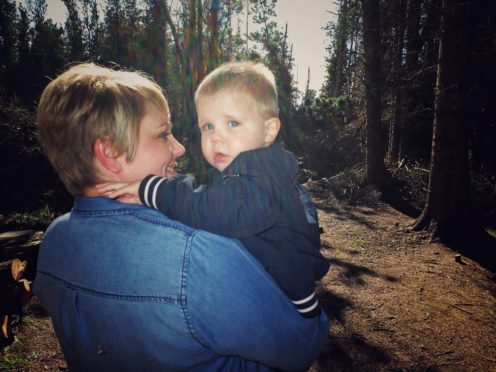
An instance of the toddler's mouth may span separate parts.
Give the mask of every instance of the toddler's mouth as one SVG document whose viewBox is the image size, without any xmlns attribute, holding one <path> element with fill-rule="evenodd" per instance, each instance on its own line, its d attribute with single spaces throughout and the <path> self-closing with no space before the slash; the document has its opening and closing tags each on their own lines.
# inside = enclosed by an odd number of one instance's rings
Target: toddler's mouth
<svg viewBox="0 0 496 372">
<path fill-rule="evenodd" d="M 215 153 L 214 156 L 214 162 L 223 162 L 227 160 L 227 155 L 226 155 L 222 153 Z"/>
</svg>

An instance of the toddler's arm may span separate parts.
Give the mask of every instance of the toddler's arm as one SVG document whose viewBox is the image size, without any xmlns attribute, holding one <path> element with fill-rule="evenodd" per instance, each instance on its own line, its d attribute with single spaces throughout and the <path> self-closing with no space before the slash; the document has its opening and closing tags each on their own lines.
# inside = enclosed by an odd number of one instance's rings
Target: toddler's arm
<svg viewBox="0 0 496 372">
<path fill-rule="evenodd" d="M 119 200 L 121 202 L 129 204 L 142 204 L 139 197 L 139 189 L 140 181 L 135 181 L 137 182 L 128 183 L 112 182 L 96 185 L 96 187 L 100 194 L 111 198 Z"/>
<path fill-rule="evenodd" d="M 143 204 L 159 210 L 171 218 L 178 220 L 190 226 L 226 236 L 241 238 L 251 237 L 273 226 L 278 220 L 282 210 L 280 190 L 276 190 L 272 182 L 265 177 L 237 176 L 226 177 L 222 185 L 214 186 L 198 186 L 194 177 L 178 177 L 167 179 L 157 176 L 149 175 L 142 181 L 139 190 L 140 199 Z"/>
</svg>

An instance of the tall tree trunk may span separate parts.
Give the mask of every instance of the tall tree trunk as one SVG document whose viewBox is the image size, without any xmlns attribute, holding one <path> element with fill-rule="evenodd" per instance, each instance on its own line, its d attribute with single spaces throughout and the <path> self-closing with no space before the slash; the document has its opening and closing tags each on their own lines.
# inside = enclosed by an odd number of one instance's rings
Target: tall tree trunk
<svg viewBox="0 0 496 372">
<path fill-rule="evenodd" d="M 344 64 L 347 38 L 348 18 L 348 0 L 343 0 L 340 6 L 340 11 L 339 15 L 341 18 L 340 22 L 338 22 L 339 28 L 337 35 L 336 62 L 334 83 L 332 89 L 331 96 L 334 97 L 340 96 L 342 93 L 342 84 L 344 68 Z"/>
<path fill-rule="evenodd" d="M 401 122 L 403 103 L 403 82 L 402 78 L 403 66 L 403 60 L 404 38 L 405 24 L 406 0 L 402 0 L 394 3 L 392 12 L 395 20 L 394 28 L 395 32 L 394 42 L 395 46 L 394 51 L 393 74 L 394 84 L 394 115 L 390 125 L 388 153 L 389 153 L 389 160 L 394 163 L 398 161 L 400 154 Z"/>
<path fill-rule="evenodd" d="M 218 15 L 220 7 L 220 0 L 212 0 L 210 10 L 208 21 L 209 25 L 210 35 L 208 46 L 209 46 L 209 55 L 207 68 L 210 70 L 217 66 L 220 62 L 219 37 L 219 24 Z"/>
<path fill-rule="evenodd" d="M 196 41 L 194 44 L 195 51 L 194 56 L 194 86 L 193 84 L 195 90 L 204 76 L 204 67 L 203 44 L 203 9 L 202 0 L 197 0 L 197 10 L 196 15 L 197 19 L 196 32 Z"/>
<path fill-rule="evenodd" d="M 198 22 L 198 17 L 202 17 L 201 0 L 188 0 L 188 18 L 185 24 L 183 48 L 181 45 L 181 41 L 171 17 L 170 11 L 166 6 L 163 8 L 165 17 L 173 36 L 176 53 L 176 61 L 181 70 L 181 74 L 183 101 L 181 122 L 185 127 L 182 131 L 187 138 L 184 138 L 187 151 L 190 162 L 189 168 L 194 172 L 199 173 L 203 172 L 205 168 L 205 162 L 200 150 L 200 135 L 197 126 L 196 114 L 194 102 L 194 96 L 195 90 L 203 74 L 203 60 L 202 49 L 198 46 L 199 35 L 202 31 L 201 26 Z"/>
<path fill-rule="evenodd" d="M 200 134 L 197 125 L 196 112 L 194 102 L 194 94 L 202 73 L 201 48 L 198 41 L 202 39 L 200 35 L 201 31 L 201 23 L 197 23 L 201 15 L 201 0 L 189 0 L 188 7 L 189 18 L 186 25 L 185 40 L 185 48 L 187 52 L 183 55 L 186 59 L 184 63 L 185 73 L 183 77 L 186 84 L 185 89 L 183 120 L 187 128 L 187 137 L 186 147 L 190 164 L 189 168 L 197 173 L 203 172 L 205 168 L 204 160 L 200 150 Z"/>
<path fill-rule="evenodd" d="M 443 0 L 437 76 L 435 92 L 435 112 L 433 128 L 432 151 L 429 186 L 429 190 L 423 212 L 416 222 L 414 229 L 418 230 L 426 228 L 431 230 L 435 236 L 446 242 L 452 242 L 458 240 L 466 240 L 475 231 L 469 186 L 468 145 L 467 123 L 469 119 L 467 109 L 468 73 L 470 65 L 471 43 L 470 0 Z"/>
<path fill-rule="evenodd" d="M 386 178 L 386 172 L 384 162 L 384 149 L 381 122 L 381 88 L 380 19 L 380 0 L 362 0 L 363 6 L 363 34 L 365 61 L 365 79 L 366 101 L 367 133 L 367 152 L 366 156 L 367 172 L 367 182 L 375 186 L 379 189 L 383 189 Z"/>
<path fill-rule="evenodd" d="M 154 59 L 146 62 L 156 81 L 164 88 L 169 89 L 167 73 L 169 61 L 168 34 L 168 25 L 165 14 L 167 12 L 164 10 L 167 6 L 167 1 L 154 1 L 150 6 L 150 18 L 148 27 L 150 32 L 148 44 L 144 47 L 144 51 L 148 54 L 150 50 L 154 50 L 159 60 Z M 146 59 L 142 55 L 140 59 Z"/>
<path fill-rule="evenodd" d="M 400 132 L 400 141 L 399 150 L 400 154 L 406 152 L 410 146 L 411 137 L 409 133 L 409 130 L 414 119 L 416 103 L 416 97 L 418 89 L 414 79 L 418 70 L 418 65 L 419 55 L 422 43 L 420 36 L 420 32 L 421 2 L 417 0 L 408 0 L 408 4 L 406 24 L 406 54 L 405 58 L 406 64 L 406 71 L 404 81 L 403 99 L 402 100 L 403 104 L 400 124 L 399 128 Z"/>
<path fill-rule="evenodd" d="M 347 72 L 347 77 L 346 81 L 347 87 L 346 91 L 348 95 L 352 96 L 355 89 L 357 85 L 362 85 L 357 81 L 362 79 L 356 79 L 357 69 L 353 66 L 356 66 L 358 58 L 360 45 L 360 32 L 359 28 L 360 22 L 361 17 L 356 13 L 360 13 L 358 5 L 355 3 L 350 7 L 352 23 L 350 37 L 350 45 L 348 53 L 348 63 L 346 68 Z"/>
</svg>

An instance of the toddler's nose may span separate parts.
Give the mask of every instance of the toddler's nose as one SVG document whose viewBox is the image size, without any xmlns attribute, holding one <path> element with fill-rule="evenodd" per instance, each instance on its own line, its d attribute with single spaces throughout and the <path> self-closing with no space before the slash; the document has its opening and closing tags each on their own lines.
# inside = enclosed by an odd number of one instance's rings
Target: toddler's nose
<svg viewBox="0 0 496 372">
<path fill-rule="evenodd" d="M 211 137 L 212 142 L 216 143 L 217 142 L 222 142 L 225 140 L 225 136 L 223 132 L 222 131 L 217 129 L 218 130 L 214 130 Z"/>
</svg>

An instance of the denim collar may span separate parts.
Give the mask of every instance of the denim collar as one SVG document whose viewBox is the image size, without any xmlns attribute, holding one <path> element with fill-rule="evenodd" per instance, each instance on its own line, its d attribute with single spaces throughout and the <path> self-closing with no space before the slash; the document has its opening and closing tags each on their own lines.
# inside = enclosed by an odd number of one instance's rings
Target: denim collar
<svg viewBox="0 0 496 372">
<path fill-rule="evenodd" d="M 133 209 L 139 209 L 144 208 L 140 205 L 134 204 L 124 204 L 112 199 L 105 197 L 92 197 L 76 196 L 74 202 L 74 209 L 80 211 L 110 210 Z"/>
</svg>

